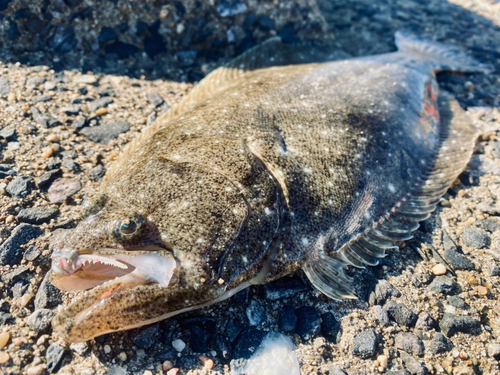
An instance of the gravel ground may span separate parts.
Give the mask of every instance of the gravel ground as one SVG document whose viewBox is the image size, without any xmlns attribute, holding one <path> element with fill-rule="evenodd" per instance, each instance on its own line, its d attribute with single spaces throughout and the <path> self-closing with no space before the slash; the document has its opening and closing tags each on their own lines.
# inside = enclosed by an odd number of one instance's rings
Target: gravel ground
<svg viewBox="0 0 500 375">
<path fill-rule="evenodd" d="M 159 29 L 168 51 L 149 56 L 144 40 L 154 34 L 150 29 L 141 39 L 117 31 L 116 38 L 91 47 L 104 26 L 114 28 L 125 21 L 115 14 L 125 14 L 130 25 L 138 19 L 123 2 L 111 1 L 105 10 L 89 1 L 46 1 L 48 12 L 56 13 L 54 7 L 64 10 L 48 21 L 53 27 L 46 38 L 52 38 L 59 22 L 73 28 L 76 42 L 70 50 L 23 48 L 25 19 L 40 14 L 33 8 L 22 17 L 15 18 L 24 5 L 16 0 L 0 2 L 9 4 L 4 14 L 2 40 L 7 49 L 0 50 L 0 320 L 0 374 L 166 374 L 171 364 L 183 374 L 230 374 L 230 359 L 247 357 L 268 331 L 283 332 L 294 340 L 302 374 L 500 374 L 500 188 L 500 2 L 464 0 L 416 2 L 406 1 L 352 1 L 348 4 L 334 0 L 296 1 L 284 6 L 277 2 L 212 2 L 197 8 L 195 2 L 174 2 Z M 49 237 L 75 226 L 84 196 L 97 190 L 100 180 L 121 149 L 154 119 L 183 97 L 200 77 L 250 45 L 275 34 L 297 41 L 318 41 L 348 57 L 393 51 L 393 32 L 401 28 L 466 49 L 479 60 L 495 65 L 495 72 L 488 75 L 440 74 L 440 87 L 453 93 L 482 132 L 469 167 L 448 191 L 437 210 L 418 230 L 415 238 L 394 251 L 377 267 L 353 271 L 359 300 L 334 302 L 314 290 L 302 275 L 294 275 L 265 286 L 253 287 L 220 304 L 132 331 L 103 336 L 83 344 L 66 346 L 52 332 L 49 322 L 58 305 L 68 303 L 76 294 L 60 294 L 43 278 L 50 266 Z M 217 32 L 202 43 L 180 41 L 179 24 L 191 25 L 202 12 L 210 13 L 209 24 Z M 77 27 L 65 20 L 64 12 L 94 5 L 96 23 L 84 17 Z M 139 51 L 124 58 L 105 48 L 117 41 L 136 45 Z M 273 24 L 243 28 L 245 20 L 267 15 Z M 244 3 L 245 11 L 222 17 L 220 3 L 231 9 Z M 13 21 L 19 26 L 15 39 L 4 36 Z M 213 50 L 216 38 L 226 40 L 213 56 L 201 51 Z M 155 8 L 147 10 L 153 18 L 143 18 L 148 25 L 154 23 Z M 179 15 L 179 3 L 189 10 Z M 198 51 L 193 55 L 177 53 L 188 50 Z M 237 30 L 234 41 L 229 30 Z M 49 42 L 41 37 L 42 47 Z"/>
</svg>

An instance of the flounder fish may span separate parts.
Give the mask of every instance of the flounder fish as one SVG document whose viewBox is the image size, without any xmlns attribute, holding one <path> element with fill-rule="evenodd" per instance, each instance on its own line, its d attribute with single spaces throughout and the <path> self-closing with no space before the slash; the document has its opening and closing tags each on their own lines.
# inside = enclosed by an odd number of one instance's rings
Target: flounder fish
<svg viewBox="0 0 500 375">
<path fill-rule="evenodd" d="M 263 284 L 302 269 L 316 288 L 333 299 L 355 298 L 355 287 L 345 268 L 373 265 L 400 241 L 407 240 L 436 207 L 437 202 L 467 164 L 477 135 L 468 118 L 456 101 L 438 89 L 435 73 L 442 70 L 484 71 L 488 69 L 456 49 L 396 33 L 397 52 L 345 60 L 308 63 L 308 56 L 275 38 L 254 48 L 228 65 L 212 72 L 181 101 L 133 142 L 109 170 L 97 194 L 85 201 L 86 218 L 69 234 L 53 246 L 51 282 L 60 289 L 72 291 L 90 289 L 53 318 L 53 329 L 68 342 L 80 342 L 106 333 L 133 328 L 221 301 L 251 285 Z"/>
</svg>

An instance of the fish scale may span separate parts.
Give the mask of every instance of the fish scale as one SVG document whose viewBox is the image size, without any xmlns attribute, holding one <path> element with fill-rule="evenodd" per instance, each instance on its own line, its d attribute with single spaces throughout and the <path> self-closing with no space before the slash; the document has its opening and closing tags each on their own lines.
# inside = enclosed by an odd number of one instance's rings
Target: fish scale
<svg viewBox="0 0 500 375">
<path fill-rule="evenodd" d="M 342 61 L 313 62 L 313 54 L 303 47 L 286 46 L 275 38 L 242 55 L 232 63 L 209 74 L 190 94 L 131 143 L 107 174 L 89 217 L 83 220 L 76 229 L 54 247 L 52 281 L 62 289 L 81 284 L 94 286 L 84 296 L 65 308 L 53 321 L 54 328 L 68 341 L 81 341 L 105 333 L 139 326 L 224 300 L 250 285 L 266 283 L 302 268 L 313 285 L 331 298 L 354 298 L 356 286 L 345 272 L 346 268 L 372 266 L 399 242 L 410 239 L 420 220 L 425 220 L 436 207 L 436 203 L 463 168 L 471 154 L 475 132 L 469 120 L 455 100 L 438 90 L 435 73 L 441 70 L 483 71 L 487 69 L 458 50 L 398 33 L 396 37 L 399 52 Z M 77 261 L 80 251 L 114 259 L 89 269 Z M 126 263 L 129 273 L 114 271 L 115 262 Z"/>
</svg>

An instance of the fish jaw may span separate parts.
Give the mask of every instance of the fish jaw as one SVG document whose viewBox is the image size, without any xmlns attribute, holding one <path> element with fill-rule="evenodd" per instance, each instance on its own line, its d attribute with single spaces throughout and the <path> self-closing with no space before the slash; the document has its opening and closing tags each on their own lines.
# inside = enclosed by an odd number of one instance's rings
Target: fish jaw
<svg viewBox="0 0 500 375">
<path fill-rule="evenodd" d="M 182 313 L 209 306 L 227 299 L 251 285 L 248 281 L 230 290 L 219 289 L 215 295 L 204 291 L 194 295 L 189 290 L 184 291 L 178 286 L 164 288 L 157 284 L 148 284 L 125 288 L 121 282 L 113 286 L 104 284 L 86 292 L 83 296 L 54 317 L 52 324 L 54 330 L 64 341 L 72 343 L 83 342 L 104 334 L 130 329 L 157 322 Z M 190 294 L 191 304 L 186 302 L 186 294 Z"/>
</svg>

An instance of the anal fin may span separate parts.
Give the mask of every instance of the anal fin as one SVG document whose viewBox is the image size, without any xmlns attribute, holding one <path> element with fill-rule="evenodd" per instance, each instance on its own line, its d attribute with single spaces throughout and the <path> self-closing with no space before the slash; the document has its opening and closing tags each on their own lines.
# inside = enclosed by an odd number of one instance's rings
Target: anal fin
<svg viewBox="0 0 500 375">
<path fill-rule="evenodd" d="M 349 298 L 355 298 L 352 279 L 343 272 L 348 265 L 361 268 L 367 265 L 371 266 L 378 265 L 378 259 L 385 257 L 386 251 L 397 247 L 397 243 L 412 238 L 414 232 L 419 226 L 419 222 L 426 219 L 435 209 L 438 201 L 466 166 L 471 156 L 477 133 L 466 113 L 461 109 L 457 101 L 443 93 L 438 96 L 438 105 L 440 116 L 440 144 L 436 152 L 436 156 L 433 162 L 405 196 L 382 218 L 372 227 L 366 230 L 334 253 L 326 254 L 323 250 L 322 245 L 324 237 L 320 238 L 303 267 L 304 271 L 312 284 L 324 294 L 334 299 Z"/>
</svg>

